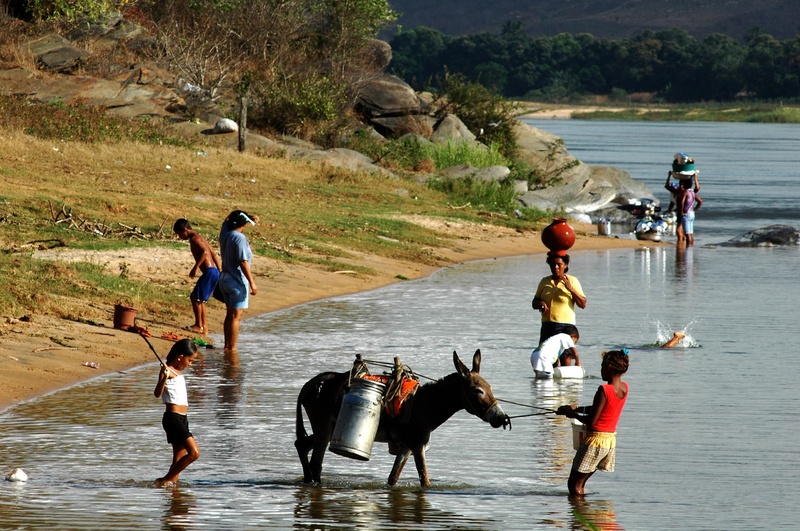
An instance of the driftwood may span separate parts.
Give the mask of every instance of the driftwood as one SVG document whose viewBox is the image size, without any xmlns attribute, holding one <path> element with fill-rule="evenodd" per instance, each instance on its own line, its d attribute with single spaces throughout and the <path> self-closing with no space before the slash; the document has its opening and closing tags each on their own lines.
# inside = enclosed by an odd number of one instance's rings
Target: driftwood
<svg viewBox="0 0 800 531">
<path fill-rule="evenodd" d="M 132 226 L 119 222 L 113 223 L 108 223 L 104 221 L 90 220 L 84 219 L 73 213 L 72 209 L 63 204 L 60 210 L 56 210 L 50 200 L 48 203 L 51 215 L 51 222 L 55 224 L 67 224 L 69 229 L 105 237 L 136 239 L 146 240 L 153 239 L 168 239 L 170 236 L 164 234 L 164 226 L 169 218 L 167 216 L 159 226 L 157 231 L 146 232 L 136 226 Z"/>
</svg>

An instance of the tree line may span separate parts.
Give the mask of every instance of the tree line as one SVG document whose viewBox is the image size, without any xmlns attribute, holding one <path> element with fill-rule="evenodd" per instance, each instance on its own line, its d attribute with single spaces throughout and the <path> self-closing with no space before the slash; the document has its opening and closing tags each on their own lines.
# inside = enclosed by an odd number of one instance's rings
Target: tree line
<svg viewBox="0 0 800 531">
<path fill-rule="evenodd" d="M 520 21 L 506 22 L 500 33 L 484 33 L 454 37 L 424 26 L 402 31 L 389 40 L 394 54 L 389 69 L 418 89 L 429 89 L 448 72 L 461 74 L 469 81 L 479 83 L 509 98 L 552 101 L 583 94 L 606 94 L 618 96 L 635 93 L 651 93 L 664 102 L 731 101 L 738 98 L 765 100 L 796 99 L 800 93 L 800 35 L 782 42 L 754 27 L 741 41 L 717 32 L 699 40 L 682 30 L 647 31 L 633 38 L 613 40 L 597 38 L 590 34 L 560 34 L 555 36 L 537 37 L 526 34 Z"/>
</svg>

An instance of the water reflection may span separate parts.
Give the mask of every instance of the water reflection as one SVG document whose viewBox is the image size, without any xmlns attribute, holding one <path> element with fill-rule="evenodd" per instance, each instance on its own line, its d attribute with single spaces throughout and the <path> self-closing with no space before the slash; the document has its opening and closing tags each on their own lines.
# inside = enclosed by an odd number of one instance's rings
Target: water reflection
<svg viewBox="0 0 800 531">
<path fill-rule="evenodd" d="M 195 511 L 197 503 L 196 496 L 186 489 L 182 489 L 178 487 L 167 491 L 168 504 L 162 516 L 162 529 L 172 531 L 183 531 L 194 526 L 190 517 Z"/>
<path fill-rule="evenodd" d="M 573 510 L 573 521 L 571 522 L 570 529 L 584 531 L 602 530 L 617 531 L 625 530 L 622 526 L 616 522 L 616 516 L 613 502 L 609 500 L 599 500 L 588 498 L 570 498 L 570 504 Z"/>
</svg>

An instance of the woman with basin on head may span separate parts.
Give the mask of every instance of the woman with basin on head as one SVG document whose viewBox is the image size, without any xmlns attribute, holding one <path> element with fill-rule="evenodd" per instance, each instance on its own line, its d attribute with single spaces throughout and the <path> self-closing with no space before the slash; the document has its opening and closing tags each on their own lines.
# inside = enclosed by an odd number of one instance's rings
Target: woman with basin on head
<svg viewBox="0 0 800 531">
<path fill-rule="evenodd" d="M 587 300 L 578 279 L 572 275 L 568 275 L 570 259 L 570 255 L 550 252 L 547 257 L 546 262 L 550 267 L 551 275 L 541 279 L 532 302 L 533 309 L 541 313 L 541 326 L 539 344 L 543 343 L 547 338 L 560 333 L 567 333 L 567 327 L 576 325 L 576 316 L 574 308 L 576 305 L 583 310 L 586 306 Z"/>
</svg>

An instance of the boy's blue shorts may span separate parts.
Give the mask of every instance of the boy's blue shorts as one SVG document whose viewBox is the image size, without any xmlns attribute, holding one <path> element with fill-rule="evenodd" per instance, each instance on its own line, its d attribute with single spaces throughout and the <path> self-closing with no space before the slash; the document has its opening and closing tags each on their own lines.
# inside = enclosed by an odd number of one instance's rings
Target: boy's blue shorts
<svg viewBox="0 0 800 531">
<path fill-rule="evenodd" d="M 191 294 L 191 299 L 204 303 L 208 301 L 212 294 L 216 286 L 220 276 L 220 271 L 215 267 L 209 267 L 201 276 L 198 280 Z"/>
</svg>

